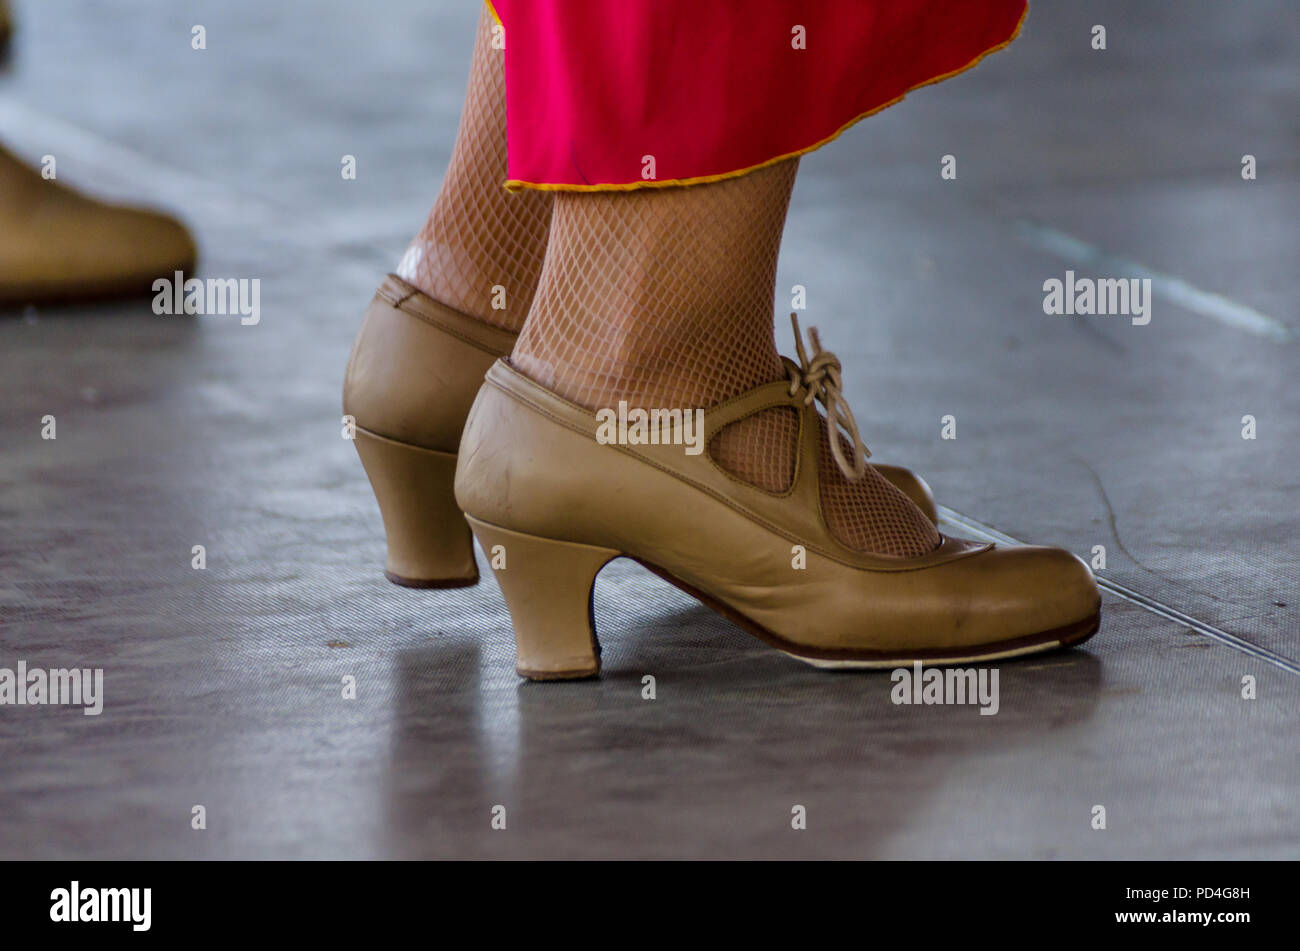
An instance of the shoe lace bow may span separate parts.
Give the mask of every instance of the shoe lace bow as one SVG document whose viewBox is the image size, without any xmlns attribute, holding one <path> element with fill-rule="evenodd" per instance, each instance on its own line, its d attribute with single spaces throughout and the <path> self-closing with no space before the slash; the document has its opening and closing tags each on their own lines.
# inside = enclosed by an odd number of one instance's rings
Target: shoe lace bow
<svg viewBox="0 0 1300 951">
<path fill-rule="evenodd" d="M 797 367 L 792 360 L 785 363 L 790 381 L 789 396 L 794 397 L 801 389 L 805 390 L 804 405 L 809 407 L 815 399 L 824 405 L 830 430 L 828 434 L 832 454 L 839 469 L 849 481 L 858 481 L 865 473 L 865 459 L 872 455 L 862 440 L 854 415 L 842 393 L 841 364 L 836 356 L 822 347 L 817 329 L 810 326 L 808 336 L 813 351 L 810 359 L 807 351 L 796 314 L 790 313 L 799 363 Z M 841 429 L 851 445 L 852 459 L 847 458 L 839 434 Z"/>
</svg>

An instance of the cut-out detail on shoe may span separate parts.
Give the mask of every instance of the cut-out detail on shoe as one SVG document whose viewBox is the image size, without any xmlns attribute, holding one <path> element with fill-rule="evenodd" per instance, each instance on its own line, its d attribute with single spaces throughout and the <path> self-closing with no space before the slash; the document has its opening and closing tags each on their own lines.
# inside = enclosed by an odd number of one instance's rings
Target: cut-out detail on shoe
<svg viewBox="0 0 1300 951">
<path fill-rule="evenodd" d="M 841 366 L 837 356 L 822 347 L 817 328 L 809 327 L 810 354 L 806 349 L 796 313 L 790 314 L 799 362 L 784 359 L 792 399 L 803 389 L 805 407 L 819 401 L 826 409 L 827 416 L 818 415 L 818 478 L 823 520 L 831 533 L 840 543 L 855 551 L 902 558 L 919 557 L 936 549 L 943 541 L 930 519 L 900 490 L 864 461 L 870 454 L 861 437 L 856 420 L 842 392 Z M 837 443 L 830 442 L 833 431 Z"/>
<path fill-rule="evenodd" d="M 934 550 L 943 542 L 935 527 L 908 497 L 868 465 L 860 479 L 849 481 L 837 463 L 830 446 L 828 427 L 824 417 L 820 417 L 818 464 L 819 487 L 823 518 L 832 535 L 842 544 L 855 551 L 902 558 L 918 557 Z M 852 445 L 843 434 L 837 434 L 844 454 L 852 453 Z"/>
<path fill-rule="evenodd" d="M 714 435 L 709 444 L 709 454 L 716 464 L 739 480 L 771 493 L 784 494 L 793 487 L 796 469 L 799 433 L 799 413 L 791 407 L 772 407 L 729 424 Z"/>
</svg>

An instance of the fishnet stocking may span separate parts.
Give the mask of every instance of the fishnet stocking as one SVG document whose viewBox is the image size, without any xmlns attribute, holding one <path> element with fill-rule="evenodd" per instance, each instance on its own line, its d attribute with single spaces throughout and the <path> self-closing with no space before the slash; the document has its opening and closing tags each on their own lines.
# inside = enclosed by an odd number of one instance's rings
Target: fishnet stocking
<svg viewBox="0 0 1300 951">
<path fill-rule="evenodd" d="M 862 479 L 850 482 L 838 468 L 831 451 L 825 418 L 820 423 L 818 464 L 820 475 L 819 487 L 824 520 L 836 539 L 853 550 L 897 557 L 917 557 L 931 551 L 941 543 L 941 538 L 930 520 L 899 490 L 868 464 Z M 842 434 L 837 434 L 846 455 L 852 453 L 853 447 Z"/>
<path fill-rule="evenodd" d="M 736 178 L 706 185 L 625 192 L 561 193 L 556 201 L 549 249 L 532 309 L 510 360 L 523 372 L 568 399 L 592 409 L 615 406 L 620 399 L 644 409 L 705 408 L 786 375 L 775 346 L 772 314 L 776 265 L 784 219 L 797 168 L 795 159 Z M 940 541 L 935 529 L 910 500 L 868 465 L 863 479 L 851 483 L 838 471 L 821 421 L 820 493 L 827 526 L 842 543 L 858 551 L 910 558 L 933 549 Z M 736 477 L 771 492 L 785 492 L 792 486 L 798 449 L 798 416 L 793 410 L 775 407 L 733 423 L 710 440 L 710 456 Z"/>
<path fill-rule="evenodd" d="M 479 20 L 466 98 L 450 163 L 430 215 L 398 266 L 396 274 L 436 300 L 486 322 L 517 332 L 527 316 L 542 268 L 553 202 L 550 193 L 535 191 L 511 194 L 502 187 L 507 175 L 506 101 L 502 50 L 492 48 L 493 17 L 485 5 Z M 504 288 L 504 302 L 493 288 Z"/>
<path fill-rule="evenodd" d="M 819 421 L 819 489 L 824 520 L 836 539 L 853 550 L 899 557 L 917 557 L 934 549 L 942 541 L 929 520 L 899 490 L 868 465 L 862 480 L 851 482 L 840 471 L 830 450 L 825 418 Z M 744 418 L 722 429 L 710 442 L 709 453 L 715 462 L 734 476 L 768 492 L 785 493 L 793 487 L 798 441 L 798 416 L 793 409 L 778 407 Z M 844 453 L 852 454 L 852 445 L 841 435 Z"/>
<path fill-rule="evenodd" d="M 775 345 L 772 316 L 776 261 L 798 160 L 790 160 L 744 176 L 712 184 L 621 192 L 562 193 L 557 197 L 546 264 L 531 313 L 511 358 L 522 371 L 569 399 L 592 409 L 613 405 L 621 398 L 641 407 L 702 408 L 784 375 Z"/>
</svg>

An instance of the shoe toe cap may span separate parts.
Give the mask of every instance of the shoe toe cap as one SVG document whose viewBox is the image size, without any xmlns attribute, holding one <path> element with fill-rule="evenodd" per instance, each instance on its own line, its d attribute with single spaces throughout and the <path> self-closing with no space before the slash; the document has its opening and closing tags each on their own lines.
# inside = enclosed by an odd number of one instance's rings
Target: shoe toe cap
<svg viewBox="0 0 1300 951">
<path fill-rule="evenodd" d="M 987 567 L 993 569 L 985 584 L 989 610 L 998 617 L 1009 638 L 1075 626 L 1096 616 L 1100 607 L 1100 593 L 1091 570 L 1080 558 L 1065 549 L 1043 546 L 996 547 L 987 557 Z"/>
</svg>

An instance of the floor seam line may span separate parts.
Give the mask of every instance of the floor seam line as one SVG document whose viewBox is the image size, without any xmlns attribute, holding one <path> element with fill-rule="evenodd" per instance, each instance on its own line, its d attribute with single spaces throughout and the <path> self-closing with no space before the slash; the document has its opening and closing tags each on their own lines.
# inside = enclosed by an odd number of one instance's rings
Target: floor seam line
<svg viewBox="0 0 1300 951">
<path fill-rule="evenodd" d="M 1300 663 L 1286 656 L 1243 639 L 1118 582 L 1102 577 L 1096 577 L 1097 585 L 1104 591 L 1136 605 L 1142 609 L 1176 623 L 1229 648 L 1264 661 L 1293 675 L 1300 676 Z M 940 505 L 938 511 L 942 518 L 989 541 L 1012 545 L 1023 545 L 1028 543 L 948 507 Z"/>
</svg>

